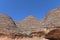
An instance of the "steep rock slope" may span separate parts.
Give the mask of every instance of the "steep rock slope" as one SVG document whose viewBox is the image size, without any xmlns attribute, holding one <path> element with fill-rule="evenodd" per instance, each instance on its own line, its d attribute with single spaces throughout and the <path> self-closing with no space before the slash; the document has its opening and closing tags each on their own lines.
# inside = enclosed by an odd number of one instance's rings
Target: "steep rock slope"
<svg viewBox="0 0 60 40">
<path fill-rule="evenodd" d="M 0 14 L 0 33 L 7 34 L 12 33 L 16 31 L 17 33 L 17 28 L 15 23 L 14 22 L 11 17 L 10 17 L 5 14 Z"/>
<path fill-rule="evenodd" d="M 54 9 L 47 14 L 43 22 L 44 27 L 60 27 L 60 7 L 59 7 L 55 9 Z"/>
<path fill-rule="evenodd" d="M 24 32 L 28 32 L 26 33 L 30 32 L 40 30 L 40 24 L 41 24 L 40 20 L 37 19 L 32 16 L 29 16 L 27 17 L 23 20 L 20 22 L 16 22 L 16 24 L 18 27 L 18 29 L 19 27 L 21 31 L 22 30 Z"/>
</svg>

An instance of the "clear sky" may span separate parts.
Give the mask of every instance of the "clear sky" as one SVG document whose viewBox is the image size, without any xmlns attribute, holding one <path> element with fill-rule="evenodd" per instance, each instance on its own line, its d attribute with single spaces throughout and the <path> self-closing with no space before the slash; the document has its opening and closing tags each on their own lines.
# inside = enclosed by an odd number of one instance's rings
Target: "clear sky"
<svg viewBox="0 0 60 40">
<path fill-rule="evenodd" d="M 47 13 L 49 11 L 59 6 L 60 6 L 60 0 L 0 0 L 0 14 L 4 13 L 10 16 L 15 20 L 19 20 L 18 21 L 22 20 L 26 17 L 30 15 L 34 16 L 39 19 L 43 19 L 44 17 Z"/>
</svg>

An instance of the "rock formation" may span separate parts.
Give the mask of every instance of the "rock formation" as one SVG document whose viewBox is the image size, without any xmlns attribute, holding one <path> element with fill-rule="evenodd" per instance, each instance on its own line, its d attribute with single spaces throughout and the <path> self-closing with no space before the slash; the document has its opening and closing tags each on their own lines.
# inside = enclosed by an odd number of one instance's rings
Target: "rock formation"
<svg viewBox="0 0 60 40">
<path fill-rule="evenodd" d="M 51 31 L 44 37 L 50 40 L 60 40 L 60 29 L 55 29 Z"/>
<path fill-rule="evenodd" d="M 55 40 L 56 38 L 56 40 L 60 40 L 60 8 L 57 8 L 51 11 L 45 16 L 44 20 L 40 20 L 32 16 L 29 16 L 27 17 L 23 20 L 19 22 L 15 21 L 10 17 L 4 14 L 0 14 L 0 37 L 2 35 L 6 36 L 10 35 L 8 36 L 14 39 L 15 38 L 26 38 L 30 37 L 28 38 L 39 37 L 40 38 L 42 36 L 46 38 L 51 40 Z M 52 37 L 53 39 L 51 39 Z"/>
<path fill-rule="evenodd" d="M 0 34 L 9 35 L 10 33 L 14 33 L 18 31 L 17 30 L 18 28 L 17 29 L 15 22 L 12 20 L 13 19 L 5 14 L 0 14 Z"/>
<path fill-rule="evenodd" d="M 33 31 L 37 31 L 40 30 L 40 24 L 41 24 L 40 20 L 39 20 L 32 16 L 29 16 L 23 20 L 19 23 L 18 21 L 18 23 L 16 22 L 18 27 L 21 28 L 19 29 L 26 33 L 27 31 L 28 34 Z"/>
<path fill-rule="evenodd" d="M 57 8 L 51 11 L 45 16 L 44 20 L 42 20 L 42 21 L 35 18 L 36 17 L 30 16 L 26 17 L 25 19 L 20 22 L 16 22 L 17 27 L 21 29 L 20 30 L 24 31 L 23 32 L 24 35 L 24 33 L 29 34 L 33 33 L 33 34 L 33 35 L 37 35 L 40 31 L 45 32 L 44 35 L 46 34 L 50 31 L 56 29 L 60 27 L 60 8 Z M 36 32 L 34 33 L 32 32 Z"/>
<path fill-rule="evenodd" d="M 45 26 L 48 27 L 60 27 L 60 7 L 57 8 L 49 12 L 48 13 L 44 19 Z"/>
</svg>

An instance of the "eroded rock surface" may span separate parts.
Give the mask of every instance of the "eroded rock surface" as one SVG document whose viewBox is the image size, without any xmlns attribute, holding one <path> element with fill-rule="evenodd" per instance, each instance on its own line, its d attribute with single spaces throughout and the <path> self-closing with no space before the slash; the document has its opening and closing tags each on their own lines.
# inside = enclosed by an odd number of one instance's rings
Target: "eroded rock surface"
<svg viewBox="0 0 60 40">
<path fill-rule="evenodd" d="M 58 8 L 57 8 L 49 12 L 48 13 L 45 18 L 44 21 L 46 27 L 60 27 L 60 7 Z"/>
<path fill-rule="evenodd" d="M 11 33 L 17 32 L 17 28 L 15 23 L 12 18 L 8 16 L 5 14 L 0 14 L 0 34 L 9 35 Z"/>
<path fill-rule="evenodd" d="M 45 38 L 47 38 L 50 37 L 48 38 L 53 37 L 54 39 L 55 40 L 56 37 L 57 39 L 58 40 L 60 40 L 60 8 L 57 8 L 53 10 L 48 13 L 44 19 L 45 20 L 41 20 L 34 18 L 36 17 L 30 16 L 26 17 L 25 19 L 20 22 L 15 21 L 10 17 L 4 14 L 1 14 L 0 17 L 0 39 L 3 40 L 8 40 L 6 39 L 15 40 L 49 40 Z M 51 37 L 51 35 L 52 35 L 52 36 Z M 4 38 L 3 39 L 3 37 L 4 37 Z M 58 37 L 59 38 L 57 38 L 57 37 Z M 51 40 L 52 40 L 52 39 L 51 38 Z"/>
</svg>

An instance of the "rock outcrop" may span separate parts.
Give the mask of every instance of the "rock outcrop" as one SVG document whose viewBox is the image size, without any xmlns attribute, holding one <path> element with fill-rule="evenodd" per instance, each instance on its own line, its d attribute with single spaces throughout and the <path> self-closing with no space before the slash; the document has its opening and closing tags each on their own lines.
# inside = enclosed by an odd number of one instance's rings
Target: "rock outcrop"
<svg viewBox="0 0 60 40">
<path fill-rule="evenodd" d="M 42 21 L 46 24 L 43 25 L 46 27 L 60 27 L 60 7 L 57 8 L 49 12 L 48 13 L 44 19 L 44 21 Z"/>
<path fill-rule="evenodd" d="M 60 40 L 60 7 L 58 8 L 57 8 L 51 11 L 45 16 L 44 20 L 39 20 L 32 16 L 29 16 L 25 18 L 25 19 L 20 22 L 15 21 L 10 17 L 4 14 L 1 14 L 0 17 L 0 36 L 5 35 L 3 36 L 8 36 L 14 39 L 17 38 L 27 38 L 40 37 L 38 38 L 43 37 L 44 37 L 51 40 L 56 40 L 54 39 L 59 40 Z"/>
<path fill-rule="evenodd" d="M 60 29 L 55 29 L 51 31 L 47 34 L 46 34 L 45 38 L 49 39 L 50 40 L 60 40 Z"/>
<path fill-rule="evenodd" d="M 5 14 L 0 14 L 0 34 L 9 35 L 10 33 L 14 33 L 18 31 L 17 30 L 18 28 L 17 29 L 15 22 L 12 20 L 13 19 Z"/>
<path fill-rule="evenodd" d="M 19 29 L 26 33 L 27 31 L 28 34 L 33 31 L 37 31 L 40 30 L 40 24 L 41 24 L 40 20 L 39 20 L 32 16 L 29 16 L 23 20 L 19 23 L 20 22 L 17 23 L 16 21 L 18 28 L 21 28 Z"/>
<path fill-rule="evenodd" d="M 44 35 L 48 33 L 50 31 L 56 29 L 60 27 L 60 8 L 57 8 L 51 11 L 45 16 L 44 20 L 40 21 L 42 20 L 39 20 L 32 16 L 27 17 L 23 20 L 20 22 L 16 22 L 17 27 L 21 29 L 19 30 L 22 30 L 23 35 L 24 33 L 29 34 L 33 33 L 34 35 L 37 35 L 40 31 L 44 32 Z M 36 32 L 34 33 L 32 32 Z"/>
</svg>

